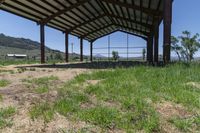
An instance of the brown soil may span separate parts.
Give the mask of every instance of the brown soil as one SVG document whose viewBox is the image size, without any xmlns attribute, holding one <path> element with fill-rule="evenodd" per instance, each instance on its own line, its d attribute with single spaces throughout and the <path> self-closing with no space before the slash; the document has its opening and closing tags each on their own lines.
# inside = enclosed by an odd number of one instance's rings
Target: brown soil
<svg viewBox="0 0 200 133">
<path fill-rule="evenodd" d="M 168 122 L 168 120 L 169 120 L 174 117 L 178 117 L 183 118 L 191 117 L 192 115 L 192 113 L 186 110 L 182 105 L 173 103 L 168 101 L 163 101 L 163 102 L 156 104 L 155 107 L 157 111 L 160 115 L 160 126 L 161 132 L 166 133 L 178 133 L 180 132 L 175 126 Z"/>
<path fill-rule="evenodd" d="M 167 101 L 160 103 L 156 105 L 156 110 L 160 113 L 162 117 L 166 118 L 170 118 L 178 116 L 177 117 L 183 118 L 192 116 L 193 115 L 189 112 L 181 105 L 170 102 L 165 102 Z"/>
</svg>

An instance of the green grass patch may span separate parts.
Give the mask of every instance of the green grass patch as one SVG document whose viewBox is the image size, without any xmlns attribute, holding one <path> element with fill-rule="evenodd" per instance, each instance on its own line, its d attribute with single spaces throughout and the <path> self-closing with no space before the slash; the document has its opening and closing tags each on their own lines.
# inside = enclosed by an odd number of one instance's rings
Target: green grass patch
<svg viewBox="0 0 200 133">
<path fill-rule="evenodd" d="M 3 101 L 3 97 L 0 93 L 0 102 Z"/>
<path fill-rule="evenodd" d="M 15 108 L 11 107 L 7 107 L 9 108 L 1 109 L 0 110 L 0 128 L 3 128 L 8 126 L 12 126 L 12 122 L 9 120 L 8 119 L 15 114 L 16 111 Z"/>
<path fill-rule="evenodd" d="M 11 83 L 7 80 L 0 80 L 0 87 L 5 87 Z"/>
<path fill-rule="evenodd" d="M 43 118 L 45 122 L 48 122 L 52 120 L 55 112 L 58 112 L 63 115 L 66 116 L 70 115 L 72 113 L 76 113 L 74 112 L 80 111 L 80 104 L 85 102 L 88 101 L 87 97 L 81 94 L 77 93 L 72 93 L 74 94 L 69 94 L 69 95 L 57 101 L 51 105 L 48 103 L 40 103 L 36 105 L 29 111 L 30 115 L 33 120 L 37 118 Z"/>
<path fill-rule="evenodd" d="M 24 79 L 23 82 L 26 82 L 32 85 L 33 87 L 34 85 L 34 90 L 35 92 L 40 94 L 48 92 L 50 88 L 53 84 L 53 81 L 59 80 L 58 77 L 52 76 L 48 77 L 46 77 L 31 79 Z"/>
<path fill-rule="evenodd" d="M 117 123 L 115 122 L 118 122 L 119 113 L 116 109 L 105 107 L 97 106 L 97 107 L 84 110 L 80 111 L 80 112 L 78 115 L 80 116 L 78 117 L 85 121 L 92 123 L 92 124 L 99 125 L 104 128 L 111 128 L 115 127 Z"/>
<path fill-rule="evenodd" d="M 170 122 L 176 126 L 176 127 L 182 131 L 187 132 L 191 132 L 197 130 L 195 131 L 199 131 L 200 129 L 200 116 L 198 115 L 196 116 L 194 116 L 190 118 L 180 118 L 176 117 L 178 118 L 173 118 L 170 120 L 168 121 Z"/>
<path fill-rule="evenodd" d="M 44 77 L 33 79 L 27 81 L 30 83 L 37 84 L 38 85 L 42 85 L 47 84 L 51 81 L 58 80 L 58 77 L 52 76 L 48 77 Z"/>
<path fill-rule="evenodd" d="M 75 92 L 73 92 L 73 93 L 69 91 L 68 94 L 69 95 L 67 95 L 61 99 L 56 102 L 54 106 L 55 110 L 61 114 L 66 116 L 70 113 L 74 113 L 78 111 L 80 111 L 80 105 L 89 101 L 88 97 L 85 95 L 81 93 Z"/>
<path fill-rule="evenodd" d="M 54 115 L 54 112 L 52 107 L 47 103 L 39 103 L 39 104 L 34 106 L 29 112 L 32 119 L 34 120 L 38 118 L 40 118 L 44 119 L 45 122 L 48 122 L 52 120 Z"/>
<path fill-rule="evenodd" d="M 0 73 L 7 73 L 14 74 L 14 71 L 12 70 L 0 70 Z"/>
<path fill-rule="evenodd" d="M 0 66 L 6 66 L 11 65 L 15 65 L 28 64 L 32 64 L 41 63 L 39 61 L 27 60 L 14 60 L 10 59 L 8 60 L 1 60 L 0 62 Z"/>
<path fill-rule="evenodd" d="M 190 82 L 200 83 L 200 64 L 194 64 L 190 65 L 186 64 L 175 64 L 160 68 L 156 67 L 140 66 L 125 69 L 121 68 L 99 71 L 95 71 L 91 73 L 79 75 L 72 80 L 66 83 L 66 85 L 59 90 L 60 98 L 54 103 L 50 107 L 53 113 L 57 112 L 69 118 L 74 118 L 78 120 L 86 121 L 92 124 L 100 127 L 104 130 L 113 129 L 120 129 L 129 132 L 136 132 L 140 131 L 151 132 L 160 132 L 160 119 L 157 111 L 153 105 L 154 105 L 162 101 L 169 101 L 175 103 L 180 104 L 189 109 L 192 108 L 198 111 L 200 110 L 200 100 L 199 102 L 200 92 L 195 88 L 186 84 Z M 186 121 L 173 120 L 173 122 L 180 130 L 187 131 L 187 128 L 193 128 L 192 124 L 199 128 L 199 117 L 192 120 Z M 101 82 L 95 85 L 87 85 L 86 80 L 101 80 Z M 47 80 L 30 80 L 37 84 L 45 84 Z M 80 105 L 86 104 L 88 107 L 84 108 Z M 38 114 L 45 114 L 45 109 Z M 112 106 L 103 103 L 109 103 L 114 105 Z M 93 101 L 97 101 L 97 103 L 93 103 Z"/>
<path fill-rule="evenodd" d="M 40 94 L 45 93 L 49 91 L 49 89 L 48 85 L 44 85 L 37 87 L 35 90 L 35 92 Z"/>
</svg>

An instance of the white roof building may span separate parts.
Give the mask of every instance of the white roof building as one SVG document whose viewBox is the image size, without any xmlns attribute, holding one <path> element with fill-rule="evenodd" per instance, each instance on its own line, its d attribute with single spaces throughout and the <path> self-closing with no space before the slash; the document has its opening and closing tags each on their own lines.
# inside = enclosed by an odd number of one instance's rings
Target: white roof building
<svg viewBox="0 0 200 133">
<path fill-rule="evenodd" d="M 27 55 L 23 54 L 7 54 L 7 57 L 27 57 Z"/>
</svg>

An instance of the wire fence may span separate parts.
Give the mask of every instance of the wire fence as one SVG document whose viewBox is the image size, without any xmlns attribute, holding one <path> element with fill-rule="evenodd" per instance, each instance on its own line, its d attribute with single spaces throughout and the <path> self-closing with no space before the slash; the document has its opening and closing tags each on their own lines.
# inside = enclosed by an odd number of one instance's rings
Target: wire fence
<svg viewBox="0 0 200 133">
<path fill-rule="evenodd" d="M 94 59 L 99 60 L 111 60 L 112 58 L 112 52 L 114 51 L 118 52 L 119 58 L 119 60 L 145 60 L 146 58 L 146 52 L 144 53 L 143 50 L 144 48 L 145 50 L 146 51 L 146 47 L 113 47 L 107 46 L 109 47 L 99 47 L 93 48 L 93 55 Z M 142 52 L 134 52 L 134 50 L 140 51 Z"/>
<path fill-rule="evenodd" d="M 96 59 L 101 60 L 99 59 L 107 60 L 111 60 L 112 58 L 112 53 L 113 51 L 117 52 L 119 56 L 119 60 L 145 60 L 146 58 L 146 54 L 147 48 L 145 47 L 140 47 L 134 46 L 133 48 L 133 44 L 131 47 L 129 40 L 129 34 L 127 34 L 126 40 L 126 44 L 122 46 L 118 45 L 117 47 L 115 43 L 115 47 L 111 46 L 111 40 L 109 35 L 108 38 L 108 42 L 106 47 L 94 47 L 93 50 L 94 51 L 93 54 L 94 60 Z M 139 51 L 141 52 L 138 52 Z"/>
</svg>

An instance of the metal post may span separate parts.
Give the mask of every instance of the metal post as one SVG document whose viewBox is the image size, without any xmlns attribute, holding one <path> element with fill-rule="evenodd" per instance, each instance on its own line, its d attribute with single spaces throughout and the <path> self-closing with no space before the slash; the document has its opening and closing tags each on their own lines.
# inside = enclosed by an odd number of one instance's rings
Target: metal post
<svg viewBox="0 0 200 133">
<path fill-rule="evenodd" d="M 69 47 L 68 49 L 69 45 L 69 35 L 66 31 L 65 36 L 65 61 L 68 62 L 69 62 L 69 49 L 68 51 Z"/>
<path fill-rule="evenodd" d="M 151 61 L 150 60 L 150 40 L 148 36 L 147 43 L 147 62 Z"/>
<path fill-rule="evenodd" d="M 93 62 L 93 42 L 91 40 L 90 45 L 90 61 Z"/>
<path fill-rule="evenodd" d="M 171 45 L 171 31 L 172 15 L 172 0 L 164 0 L 164 23 L 163 21 L 164 27 L 164 39 L 163 54 L 163 59 L 165 64 L 169 62 L 170 60 L 170 56 L 171 52 L 170 54 L 171 50 L 170 52 L 171 47 L 170 49 Z"/>
<path fill-rule="evenodd" d="M 147 61 L 150 65 L 153 61 L 153 37 L 151 34 L 148 38 L 147 43 Z"/>
<path fill-rule="evenodd" d="M 127 33 L 127 62 L 129 59 L 129 35 Z"/>
<path fill-rule="evenodd" d="M 44 64 L 45 62 L 45 27 L 42 23 L 40 26 L 40 36 L 41 50 L 41 64 Z"/>
<path fill-rule="evenodd" d="M 108 37 L 108 59 L 110 62 L 110 34 Z"/>
<path fill-rule="evenodd" d="M 154 38 L 154 61 L 156 65 L 158 63 L 159 49 L 159 25 L 158 20 L 155 24 Z"/>
<path fill-rule="evenodd" d="M 71 44 L 71 48 L 72 58 L 74 54 L 73 55 L 74 51 L 73 53 L 73 48 L 74 44 L 72 42 Z"/>
<path fill-rule="evenodd" d="M 83 38 L 80 38 L 80 62 L 83 62 Z"/>
</svg>

